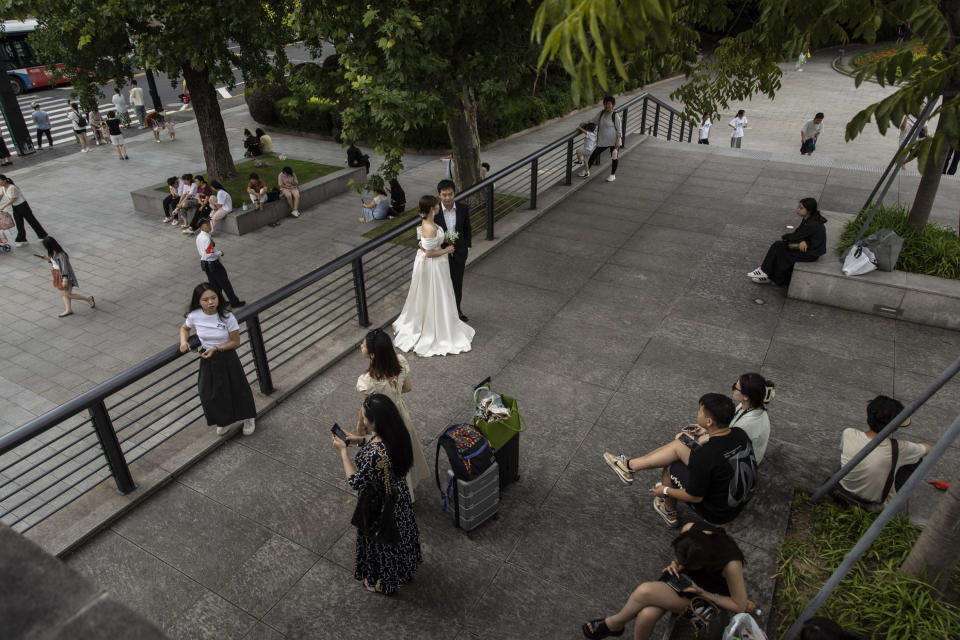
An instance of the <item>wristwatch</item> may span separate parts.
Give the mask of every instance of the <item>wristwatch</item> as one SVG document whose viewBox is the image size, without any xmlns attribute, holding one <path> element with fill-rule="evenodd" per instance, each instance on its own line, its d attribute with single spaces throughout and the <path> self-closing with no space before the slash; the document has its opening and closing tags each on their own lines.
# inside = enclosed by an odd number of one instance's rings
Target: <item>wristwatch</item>
<svg viewBox="0 0 960 640">
<path fill-rule="evenodd" d="M 663 494 L 666 498 L 668 495 L 668 486 L 663 486 Z"/>
</svg>

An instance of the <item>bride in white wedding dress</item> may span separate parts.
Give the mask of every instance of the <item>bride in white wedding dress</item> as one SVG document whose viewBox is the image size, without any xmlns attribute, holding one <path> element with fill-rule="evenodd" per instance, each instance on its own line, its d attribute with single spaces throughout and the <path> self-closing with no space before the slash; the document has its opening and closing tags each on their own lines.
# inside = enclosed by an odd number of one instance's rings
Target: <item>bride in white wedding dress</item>
<svg viewBox="0 0 960 640">
<path fill-rule="evenodd" d="M 476 330 L 459 319 L 450 272 L 449 261 L 446 256 L 454 250 L 452 241 L 446 248 L 440 248 L 444 242 L 444 234 L 433 220 L 440 208 L 437 199 L 432 196 L 423 196 L 419 202 L 419 215 L 423 221 L 417 232 L 420 245 L 415 257 L 409 291 L 401 314 L 393 324 L 395 334 L 394 345 L 405 352 L 412 350 L 417 354 L 424 357 L 459 353 L 469 351 Z"/>
</svg>

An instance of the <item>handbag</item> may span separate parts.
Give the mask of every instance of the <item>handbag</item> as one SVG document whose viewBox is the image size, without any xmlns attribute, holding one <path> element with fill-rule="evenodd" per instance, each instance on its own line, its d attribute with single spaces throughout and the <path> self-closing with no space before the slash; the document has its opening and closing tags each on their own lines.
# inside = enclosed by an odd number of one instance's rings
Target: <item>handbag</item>
<svg viewBox="0 0 960 640">
<path fill-rule="evenodd" d="M 67 286 L 62 277 L 59 269 L 51 269 L 53 286 L 57 289 L 61 291 L 67 290 Z"/>
<path fill-rule="evenodd" d="M 862 275 L 877 269 L 877 261 L 873 252 L 865 246 L 861 245 L 853 245 L 846 255 L 843 262 L 842 272 L 847 276 Z"/>
<path fill-rule="evenodd" d="M 526 421 L 519 412 L 516 399 L 502 394 L 495 394 L 486 386 L 476 387 L 474 394 L 475 404 L 479 407 L 481 394 L 490 395 L 499 395 L 503 404 L 510 412 L 509 417 L 500 420 L 486 421 L 476 414 L 474 422 L 477 429 L 489 440 L 492 447 L 496 450 L 501 449 L 515 434 L 523 432 L 527 429 Z"/>
<path fill-rule="evenodd" d="M 876 257 L 878 271 L 893 271 L 898 259 L 904 244 L 904 239 L 891 229 L 887 228 L 883 228 L 863 239 L 862 244 L 865 247 L 869 247 Z"/>
<path fill-rule="evenodd" d="M 702 597 L 697 596 L 691 599 L 686 610 L 681 615 L 690 621 L 695 630 L 695 639 L 700 640 L 720 640 L 726 625 L 729 615 L 724 615 L 726 612 L 712 602 Z"/>
<path fill-rule="evenodd" d="M 396 499 L 390 482 L 389 461 L 384 450 L 384 454 L 377 466 L 383 470 L 384 478 L 384 491 L 382 492 L 371 486 L 361 491 L 358 502 L 351 520 L 351 524 L 357 527 L 359 534 L 372 538 L 375 542 L 385 545 L 393 545 L 397 543 L 400 537 L 395 515 L 395 509 Z"/>
<path fill-rule="evenodd" d="M 753 617 L 748 613 L 740 613 L 733 616 L 730 623 L 723 632 L 722 640 L 767 640 L 767 636 Z"/>
</svg>

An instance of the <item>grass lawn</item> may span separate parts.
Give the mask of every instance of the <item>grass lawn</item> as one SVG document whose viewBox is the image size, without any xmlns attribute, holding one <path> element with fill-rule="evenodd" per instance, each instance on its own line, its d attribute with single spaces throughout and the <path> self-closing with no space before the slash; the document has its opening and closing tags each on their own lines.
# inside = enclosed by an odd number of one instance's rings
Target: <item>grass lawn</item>
<svg viewBox="0 0 960 640">
<path fill-rule="evenodd" d="M 494 219 L 497 220 L 526 205 L 528 200 L 522 197 L 498 193 L 494 193 Z M 404 214 L 393 219 L 374 223 L 375 227 L 363 234 L 364 238 L 373 239 L 405 223 L 416 216 L 417 208 L 408 209 Z M 417 246 L 416 233 L 416 227 L 396 237 L 392 242 L 413 248 Z M 485 212 L 471 209 L 471 219 L 476 220 L 479 214 L 485 217 Z M 478 230 L 474 228 L 474 234 Z"/>
<path fill-rule="evenodd" d="M 339 171 L 342 167 L 320 164 L 288 157 L 284 161 L 274 157 L 261 157 L 248 159 L 236 164 L 237 176 L 222 183 L 225 188 L 231 196 L 235 207 L 240 207 L 242 202 L 247 200 L 246 186 L 251 172 L 256 172 L 266 182 L 268 189 L 276 186 L 278 174 L 283 167 L 291 166 L 301 185 L 320 177 Z M 261 161 L 266 163 L 266 167 L 254 167 L 254 161 Z M 167 186 L 162 186 L 158 191 L 167 193 Z"/>
<path fill-rule="evenodd" d="M 898 516 L 888 524 L 869 550 L 854 566 L 817 614 L 835 620 L 847 630 L 871 639 L 939 639 L 956 638 L 960 623 L 960 609 L 944 599 L 926 582 L 901 575 L 897 571 L 919 536 L 920 528 Z M 807 494 L 795 495 L 788 531 L 780 550 L 776 588 L 769 632 L 771 638 L 780 637 L 849 552 L 878 515 L 858 508 L 841 507 L 828 500 L 813 505 Z"/>
</svg>

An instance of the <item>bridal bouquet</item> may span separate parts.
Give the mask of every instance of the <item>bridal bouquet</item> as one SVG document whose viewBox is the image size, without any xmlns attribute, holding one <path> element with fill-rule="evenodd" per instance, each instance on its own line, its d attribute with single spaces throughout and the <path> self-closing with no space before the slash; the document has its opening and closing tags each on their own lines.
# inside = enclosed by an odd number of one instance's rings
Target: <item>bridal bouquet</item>
<svg viewBox="0 0 960 640">
<path fill-rule="evenodd" d="M 454 230 L 450 230 L 444 233 L 444 238 L 445 242 L 451 245 L 455 244 L 455 243 L 459 237 L 458 231 Z"/>
</svg>

